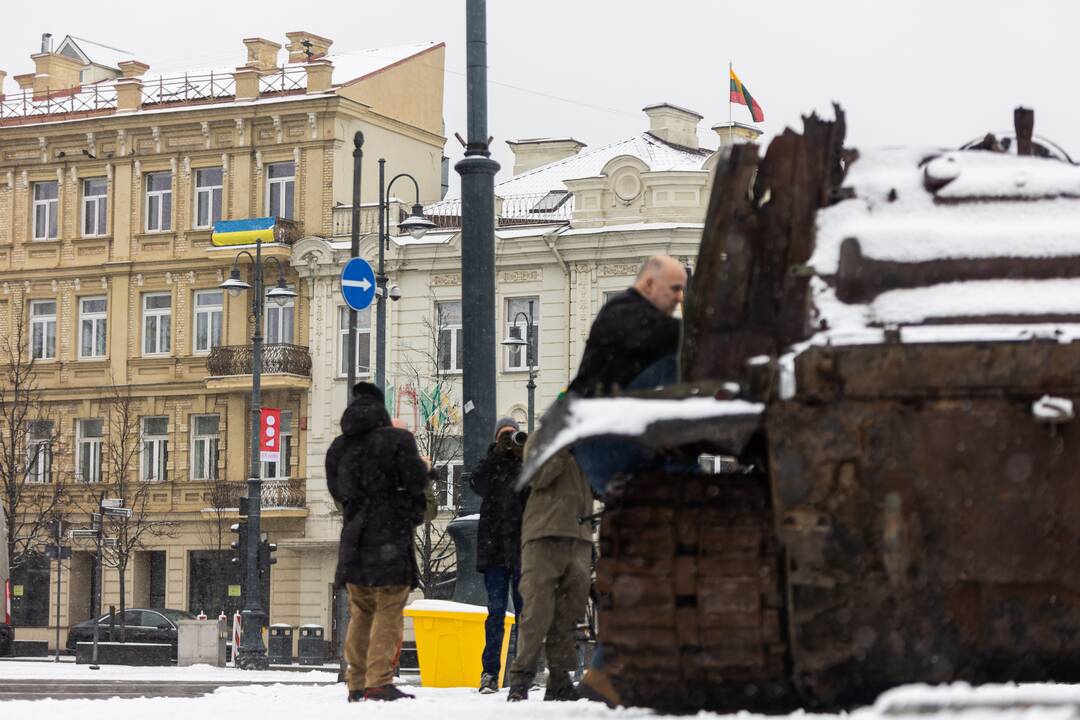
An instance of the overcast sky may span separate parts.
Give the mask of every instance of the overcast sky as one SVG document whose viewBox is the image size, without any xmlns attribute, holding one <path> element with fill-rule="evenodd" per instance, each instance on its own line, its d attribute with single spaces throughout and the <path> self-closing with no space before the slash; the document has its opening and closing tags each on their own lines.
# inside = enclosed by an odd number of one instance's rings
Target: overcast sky
<svg viewBox="0 0 1080 720">
<path fill-rule="evenodd" d="M 848 145 L 929 144 L 955 146 L 991 130 L 1012 128 L 1012 109 L 1021 103 L 1036 110 L 1036 133 L 1052 139 L 1080 160 L 1080 104 L 1075 77 L 1080 65 L 1080 3 L 1073 0 L 1008 2 L 1002 1 L 757 0 L 543 0 L 488 0 L 489 124 L 497 160 L 507 169 L 513 164 L 505 139 L 570 135 L 594 147 L 621 139 L 647 128 L 641 107 L 662 100 L 693 109 L 706 117 L 699 132 L 704 145 L 715 146 L 710 126 L 728 118 L 727 63 L 732 57 L 737 73 L 764 109 L 766 136 L 800 125 L 800 115 L 814 109 L 831 116 L 831 100 L 839 101 L 848 113 Z M 182 70 L 185 65 L 239 64 L 246 58 L 241 38 L 259 36 L 284 43 L 286 31 L 305 29 L 334 39 L 334 50 L 353 50 L 433 40 L 447 43 L 445 114 L 449 156 L 455 160 L 462 154 L 453 132 L 466 134 L 464 0 L 399 0 L 210 2 L 189 0 L 179 3 L 54 1 L 34 2 L 5 2 L 0 67 L 11 75 L 33 71 L 29 55 L 39 49 L 41 32 L 52 32 L 57 43 L 67 33 L 129 50 L 156 70 Z M 734 107 L 734 120 L 752 122 L 745 107 Z"/>
</svg>

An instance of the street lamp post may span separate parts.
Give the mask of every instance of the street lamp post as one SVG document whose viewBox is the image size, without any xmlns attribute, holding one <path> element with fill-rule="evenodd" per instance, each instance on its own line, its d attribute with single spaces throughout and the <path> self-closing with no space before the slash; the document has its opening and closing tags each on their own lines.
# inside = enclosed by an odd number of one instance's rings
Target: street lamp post
<svg viewBox="0 0 1080 720">
<path fill-rule="evenodd" d="M 408 217 L 399 224 L 399 228 L 406 231 L 416 239 L 420 239 L 431 229 L 435 227 L 434 223 L 425 217 L 420 202 L 419 185 L 414 177 L 406 173 L 400 173 L 394 176 L 387 185 L 385 181 L 385 159 L 380 159 L 378 163 L 379 167 L 379 236 L 378 258 L 376 274 L 376 350 L 375 383 L 381 390 L 385 391 L 386 343 L 386 306 L 388 278 L 386 274 L 384 252 L 389 241 L 386 231 L 388 223 L 387 217 L 389 209 L 388 193 L 398 179 L 407 178 L 413 182 L 416 200 Z M 401 295 L 394 296 L 394 289 L 390 289 L 390 300 L 397 300 Z"/>
<path fill-rule="evenodd" d="M 261 484 L 259 443 L 261 404 L 261 378 L 263 345 L 262 324 L 264 297 L 263 259 L 261 253 L 261 239 L 257 239 L 254 258 L 247 250 L 240 251 L 235 258 L 229 278 L 219 285 L 235 297 L 245 290 L 252 290 L 251 313 L 254 325 L 252 340 L 252 385 L 251 408 L 250 467 L 247 482 L 247 544 L 244 562 L 244 602 L 241 643 L 237 657 L 239 667 L 246 669 L 267 669 L 268 661 L 261 631 L 264 612 L 260 602 L 258 558 L 260 538 Z M 265 260 L 274 262 L 278 271 L 278 284 L 265 295 L 282 306 L 297 294 L 285 286 L 283 269 L 279 259 L 271 257 Z M 241 278 L 238 261 L 243 254 L 252 262 L 253 283 L 248 283 Z"/>
<path fill-rule="evenodd" d="M 525 347 L 528 376 L 528 380 L 526 385 L 528 397 L 528 432 L 532 433 L 534 429 L 535 405 L 535 397 L 536 359 L 537 351 L 532 338 L 532 330 L 534 321 L 533 308 L 533 300 L 528 303 L 528 313 L 520 311 L 516 314 L 512 322 L 512 327 L 517 329 L 519 319 L 524 318 L 527 324 L 520 337 L 509 336 L 500 343 L 507 347 Z"/>
</svg>

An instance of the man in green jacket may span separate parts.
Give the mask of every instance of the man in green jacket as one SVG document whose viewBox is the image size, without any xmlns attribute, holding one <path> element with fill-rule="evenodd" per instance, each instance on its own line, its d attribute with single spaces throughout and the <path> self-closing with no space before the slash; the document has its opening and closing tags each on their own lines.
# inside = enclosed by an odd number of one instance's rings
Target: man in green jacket
<svg viewBox="0 0 1080 720">
<path fill-rule="evenodd" d="M 517 654 L 511 667 L 509 701 L 519 701 L 527 698 L 542 647 L 546 649 L 549 672 L 545 700 L 577 700 L 578 696 L 571 679 L 571 672 L 578 666 L 574 643 L 577 622 L 583 617 L 591 583 L 592 539 L 591 523 L 586 518 L 592 514 L 593 498 L 589 484 L 570 452 L 564 450 L 551 458 L 532 480 L 522 519 L 521 593 L 525 610 L 524 617 L 519 620 Z"/>
</svg>

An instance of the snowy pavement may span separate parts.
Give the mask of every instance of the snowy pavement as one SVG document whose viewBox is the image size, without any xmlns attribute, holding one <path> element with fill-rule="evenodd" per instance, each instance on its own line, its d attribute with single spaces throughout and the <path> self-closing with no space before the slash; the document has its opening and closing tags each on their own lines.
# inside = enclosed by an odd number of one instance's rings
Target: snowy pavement
<svg viewBox="0 0 1080 720">
<path fill-rule="evenodd" d="M 222 680 L 237 680 L 237 674 L 262 680 L 283 680 L 278 685 L 225 687 L 200 698 L 171 698 L 10 701 L 1 703 L 2 716 L 24 720 L 52 720 L 58 717 L 76 717 L 82 720 L 182 720 L 239 717 L 252 712 L 261 720 L 350 719 L 360 716 L 382 720 L 410 720 L 429 716 L 438 720 L 514 720 L 518 718 L 589 720 L 629 720 L 659 717 L 644 709 L 608 709 L 596 703 L 543 703 L 541 690 L 526 703 L 507 704 L 505 690 L 494 696 L 481 696 L 472 688 L 406 688 L 416 694 L 416 700 L 386 703 L 347 704 L 342 685 L 288 685 L 288 680 L 330 674 L 277 672 L 255 674 L 203 666 L 192 669 L 106 668 L 110 676 L 171 681 L 215 677 Z M 963 684 L 941 687 L 907 686 L 883 694 L 875 705 L 841 716 L 796 713 L 791 716 L 805 720 L 831 720 L 840 717 L 850 720 L 876 720 L 880 718 L 946 718 L 962 720 L 1064 720 L 1075 718 L 1080 707 L 1080 686 L 1058 685 L 1000 685 L 975 688 Z M 756 716 L 739 712 L 739 720 L 750 720 Z M 7 676 L 12 664 L 4 663 L 0 671 Z M 25 674 L 27 682 L 34 682 L 40 674 Z M 699 720 L 720 716 L 701 712 Z"/>
<path fill-rule="evenodd" d="M 285 670 L 245 671 L 229 667 L 221 668 L 208 665 L 196 665 L 185 667 L 142 667 L 111 665 L 101 665 L 99 670 L 90 670 L 89 666 L 65 662 L 0 662 L 0 680 L 11 680 L 25 678 L 29 681 L 36 680 L 125 680 L 175 682 L 235 682 L 239 681 L 293 683 L 336 682 L 337 670 L 328 671 L 316 670 L 306 672 Z"/>
</svg>

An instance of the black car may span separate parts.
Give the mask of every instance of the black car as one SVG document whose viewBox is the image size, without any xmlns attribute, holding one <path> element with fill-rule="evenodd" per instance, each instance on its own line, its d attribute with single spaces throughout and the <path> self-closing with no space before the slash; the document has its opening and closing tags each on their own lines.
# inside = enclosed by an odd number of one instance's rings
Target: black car
<svg viewBox="0 0 1080 720">
<path fill-rule="evenodd" d="M 171 609 L 152 609 L 135 608 L 125 610 L 126 642 L 155 643 L 169 643 L 172 647 L 172 656 L 176 657 L 178 640 L 177 621 L 184 619 L 196 619 L 196 616 L 187 611 Z M 95 620 L 91 619 L 76 624 L 70 627 L 66 645 L 67 649 L 74 652 L 78 642 L 93 642 Z M 109 615 L 105 614 L 97 620 L 99 627 L 99 641 L 120 641 L 120 613 L 114 616 L 111 639 Z"/>
</svg>

